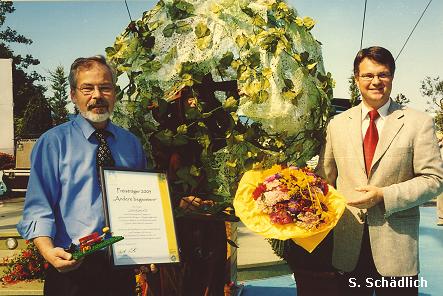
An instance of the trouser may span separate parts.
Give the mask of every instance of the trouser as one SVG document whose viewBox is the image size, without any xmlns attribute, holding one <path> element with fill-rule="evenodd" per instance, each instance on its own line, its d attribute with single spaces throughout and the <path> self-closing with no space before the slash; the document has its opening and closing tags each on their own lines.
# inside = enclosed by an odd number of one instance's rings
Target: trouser
<svg viewBox="0 0 443 296">
<path fill-rule="evenodd" d="M 44 295 L 49 296 L 130 296 L 135 295 L 135 278 L 133 269 L 113 269 L 105 253 L 101 251 L 87 256 L 78 269 L 65 273 L 58 272 L 55 268 L 50 265 L 47 271 L 44 287 Z"/>
<path fill-rule="evenodd" d="M 285 258 L 293 272 L 296 282 L 298 296 L 316 296 L 320 295 L 337 296 L 339 291 L 337 274 L 332 266 L 333 235 L 331 231 L 327 236 L 317 247 L 311 254 L 299 246 L 292 242 L 290 244 L 287 250 Z"/>
<path fill-rule="evenodd" d="M 404 286 L 413 283 L 418 277 L 418 275 L 406 277 L 382 277 L 378 272 L 375 266 L 371 249 L 368 227 L 367 223 L 365 223 L 361 249 L 360 254 L 356 268 L 351 272 L 342 274 L 340 281 L 340 295 L 347 296 L 373 296 L 374 290 L 377 296 L 418 296 L 418 287 L 406 287 L 398 288 L 397 286 L 402 285 Z"/>
</svg>

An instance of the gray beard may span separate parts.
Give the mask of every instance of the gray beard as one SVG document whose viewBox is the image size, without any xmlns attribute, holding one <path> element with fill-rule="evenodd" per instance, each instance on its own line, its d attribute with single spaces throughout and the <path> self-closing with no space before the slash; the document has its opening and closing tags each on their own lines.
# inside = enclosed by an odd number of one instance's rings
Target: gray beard
<svg viewBox="0 0 443 296">
<path fill-rule="evenodd" d="M 96 123 L 103 122 L 109 119 L 112 113 L 108 112 L 100 114 L 94 113 L 90 111 L 85 111 L 87 112 L 81 112 L 81 115 L 86 119 L 92 122 Z"/>
</svg>

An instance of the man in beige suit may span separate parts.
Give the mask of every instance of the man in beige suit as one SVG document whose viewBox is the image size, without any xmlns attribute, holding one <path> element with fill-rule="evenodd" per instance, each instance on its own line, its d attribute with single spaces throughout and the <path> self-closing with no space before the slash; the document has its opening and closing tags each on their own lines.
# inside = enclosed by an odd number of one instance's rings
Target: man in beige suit
<svg viewBox="0 0 443 296">
<path fill-rule="evenodd" d="M 371 47 L 359 51 L 354 62 L 354 76 L 362 96 L 362 103 L 334 117 L 328 125 L 326 143 L 321 153 L 317 172 L 346 197 L 349 205 L 334 231 L 333 265 L 342 273 L 341 295 L 372 295 L 375 289 L 377 295 L 418 295 L 418 286 L 425 283 L 418 277 L 419 269 L 418 253 L 419 223 L 419 205 L 436 196 L 443 191 L 443 166 L 435 134 L 433 119 L 424 113 L 399 105 L 390 99 L 395 69 L 395 63 L 390 51 L 380 47 Z"/>
</svg>

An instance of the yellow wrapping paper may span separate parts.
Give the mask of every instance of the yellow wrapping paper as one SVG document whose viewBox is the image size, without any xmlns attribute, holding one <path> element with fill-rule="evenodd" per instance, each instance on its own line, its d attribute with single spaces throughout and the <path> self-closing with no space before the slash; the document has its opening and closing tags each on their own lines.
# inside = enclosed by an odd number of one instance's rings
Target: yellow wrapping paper
<svg viewBox="0 0 443 296">
<path fill-rule="evenodd" d="M 335 226 L 345 210 L 345 198 L 341 195 L 331 186 L 329 186 L 329 191 L 324 202 L 328 209 L 329 217 L 329 221 L 318 228 L 314 230 L 307 230 L 297 226 L 293 223 L 282 225 L 271 223 L 269 215 L 260 211 L 256 205 L 256 201 L 253 199 L 252 194 L 256 187 L 267 177 L 278 172 L 278 168 L 273 168 L 268 170 L 251 170 L 246 172 L 243 176 L 239 184 L 233 203 L 237 215 L 248 229 L 265 237 L 282 240 L 292 239 L 297 244 L 309 252 L 313 251 L 329 232 Z"/>
</svg>

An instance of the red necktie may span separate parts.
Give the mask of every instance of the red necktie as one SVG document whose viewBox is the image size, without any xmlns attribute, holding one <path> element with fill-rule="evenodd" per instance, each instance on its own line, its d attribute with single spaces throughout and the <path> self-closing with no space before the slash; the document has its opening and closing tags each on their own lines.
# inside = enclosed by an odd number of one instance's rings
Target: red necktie
<svg viewBox="0 0 443 296">
<path fill-rule="evenodd" d="M 364 151 L 365 165 L 367 174 L 369 177 L 372 162 L 375 150 L 379 139 L 378 134 L 377 128 L 375 124 L 375 120 L 379 117 L 377 110 L 371 110 L 369 113 L 370 121 L 369 126 L 367 130 L 365 135 L 363 145 Z"/>
</svg>

